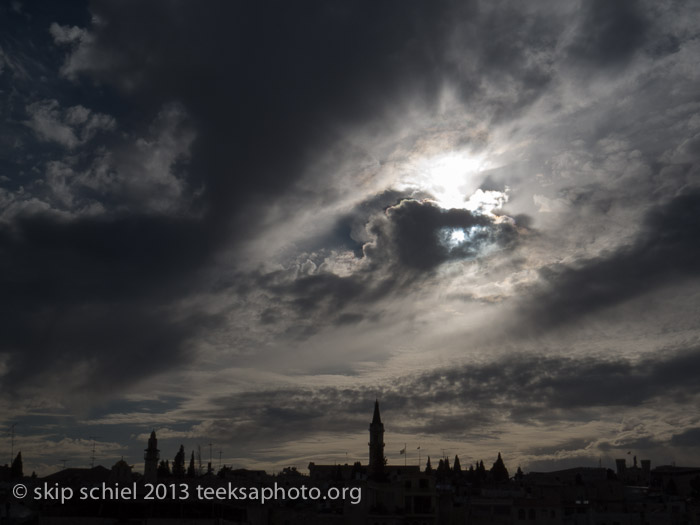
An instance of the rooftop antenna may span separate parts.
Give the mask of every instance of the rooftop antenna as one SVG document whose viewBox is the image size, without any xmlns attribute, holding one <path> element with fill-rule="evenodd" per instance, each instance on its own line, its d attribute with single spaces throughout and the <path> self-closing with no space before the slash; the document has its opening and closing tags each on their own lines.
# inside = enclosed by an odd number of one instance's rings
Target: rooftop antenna
<svg viewBox="0 0 700 525">
<path fill-rule="evenodd" d="M 90 468 L 94 468 L 95 458 L 96 447 L 96 443 L 95 440 L 101 437 L 99 436 L 89 436 L 89 439 L 92 440 L 92 448 L 91 457 Z"/>
<path fill-rule="evenodd" d="M 201 449 L 201 445 L 198 445 L 197 448 L 198 469 L 198 475 L 201 476 L 203 471 L 202 464 Z"/>
<path fill-rule="evenodd" d="M 222 456 L 222 450 L 219 450 L 219 463 L 218 467 L 220 471 L 221 470 Z"/>
</svg>

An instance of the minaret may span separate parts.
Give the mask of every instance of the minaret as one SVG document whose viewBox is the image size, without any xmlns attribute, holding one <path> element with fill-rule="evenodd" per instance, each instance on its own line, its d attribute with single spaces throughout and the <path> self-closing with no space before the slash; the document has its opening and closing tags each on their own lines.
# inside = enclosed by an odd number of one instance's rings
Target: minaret
<svg viewBox="0 0 700 525">
<path fill-rule="evenodd" d="M 370 436 L 369 447 L 369 476 L 373 479 L 378 480 L 384 478 L 384 468 L 385 464 L 383 434 L 384 436 L 384 426 L 381 421 L 379 409 L 378 400 L 375 400 L 374 412 L 372 421 L 369 427 Z"/>
<path fill-rule="evenodd" d="M 157 470 L 159 458 L 159 451 L 157 448 L 157 441 L 155 431 L 153 430 L 148 441 L 148 447 L 145 451 L 144 458 L 145 462 L 144 469 L 144 479 L 146 483 L 155 483 L 157 480 Z"/>
</svg>

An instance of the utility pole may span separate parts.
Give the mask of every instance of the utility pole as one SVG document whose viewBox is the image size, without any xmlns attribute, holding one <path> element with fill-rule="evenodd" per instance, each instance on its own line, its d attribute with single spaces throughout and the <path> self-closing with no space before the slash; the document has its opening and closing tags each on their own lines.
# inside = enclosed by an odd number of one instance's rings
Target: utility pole
<svg viewBox="0 0 700 525">
<path fill-rule="evenodd" d="M 16 423 L 13 423 L 10 428 L 11 440 L 11 456 L 9 464 L 10 466 L 14 460 L 14 445 L 15 429 Z"/>
<path fill-rule="evenodd" d="M 94 468 L 95 458 L 96 444 L 95 440 L 99 438 L 101 436 L 89 436 L 89 439 L 92 440 L 92 448 L 91 457 L 90 468 Z"/>
</svg>

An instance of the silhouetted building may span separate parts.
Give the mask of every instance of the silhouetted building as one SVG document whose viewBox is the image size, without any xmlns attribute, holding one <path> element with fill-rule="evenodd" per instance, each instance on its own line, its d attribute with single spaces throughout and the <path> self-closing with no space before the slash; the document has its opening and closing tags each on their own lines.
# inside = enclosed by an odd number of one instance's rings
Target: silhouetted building
<svg viewBox="0 0 700 525">
<path fill-rule="evenodd" d="M 615 459 L 616 465 L 617 475 L 620 480 L 627 485 L 645 486 L 649 484 L 650 478 L 650 460 L 641 460 L 641 469 L 637 464 L 637 457 L 634 455 L 632 467 L 626 467 L 626 459 Z"/>
<path fill-rule="evenodd" d="M 374 412 L 372 421 L 369 427 L 370 439 L 369 444 L 369 474 L 371 479 L 379 480 L 384 478 L 385 457 L 384 454 L 384 427 L 380 416 L 378 400 L 375 400 Z"/>
<path fill-rule="evenodd" d="M 661 490 L 670 495 L 677 495 L 681 497 L 689 497 L 693 495 L 700 500 L 700 467 L 682 467 L 667 465 L 657 467 L 650 473 L 651 485 Z"/>
<path fill-rule="evenodd" d="M 177 479 L 177 487 L 188 488 L 189 498 L 174 497 L 170 492 L 156 499 L 146 499 L 143 490 L 134 498 L 57 501 L 49 499 L 30 502 L 11 499 L 8 490 L 9 466 L 0 469 L 0 522 L 63 525 L 99 523 L 184 523 L 202 525 L 245 523 L 249 525 L 353 525 L 357 524 L 374 525 L 513 525 L 524 523 L 545 525 L 700 525 L 700 468 L 664 466 L 650 470 L 650 462 L 645 460 L 628 467 L 624 459 L 617 461 L 617 473 L 605 468 L 578 467 L 551 472 L 519 472 L 512 480 L 500 453 L 489 471 L 481 460 L 465 471 L 456 456 L 452 468 L 447 457 L 440 459 L 438 468 L 421 471 L 419 465 L 390 465 L 384 457 L 384 428 L 376 400 L 370 426 L 369 465 L 355 464 L 309 465 L 309 477 L 290 466 L 274 477 L 260 470 L 221 468 L 219 474 Z M 38 481 L 25 478 L 22 482 L 31 486 L 37 483 L 74 488 L 99 489 L 104 485 L 130 488 L 130 481 L 137 485 L 138 476 L 122 458 L 110 471 L 101 467 L 90 469 L 66 469 Z M 196 496 L 198 486 L 229 495 L 233 489 L 273 487 L 291 491 L 313 486 L 320 494 L 333 490 L 337 494 L 357 494 L 350 497 L 309 499 L 299 498 L 260 501 L 225 498 L 205 501 Z M 146 462 L 145 475 L 152 476 L 159 458 L 156 436 L 152 431 L 144 457 Z M 39 521 L 27 521 L 32 515 Z"/>
<path fill-rule="evenodd" d="M 133 481 L 132 468 L 123 458 L 118 461 L 115 464 L 112 468 L 108 480 L 108 484 L 119 484 L 123 486 L 127 485 Z"/>
</svg>

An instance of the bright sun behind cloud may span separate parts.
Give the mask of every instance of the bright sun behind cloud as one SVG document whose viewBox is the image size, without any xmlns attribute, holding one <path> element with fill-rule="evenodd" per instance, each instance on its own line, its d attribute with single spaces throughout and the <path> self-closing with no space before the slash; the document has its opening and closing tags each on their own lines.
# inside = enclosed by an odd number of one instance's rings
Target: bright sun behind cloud
<svg viewBox="0 0 700 525">
<path fill-rule="evenodd" d="M 460 151 L 441 154 L 421 159 L 414 163 L 401 179 L 398 185 L 399 190 L 406 190 L 423 192 L 431 195 L 438 205 L 446 209 L 466 209 L 475 213 L 493 215 L 493 211 L 501 207 L 508 200 L 507 187 L 504 192 L 493 190 L 482 191 L 478 186 L 482 178 L 478 176 L 486 170 L 493 167 L 484 154 L 476 154 L 466 151 Z"/>
</svg>

